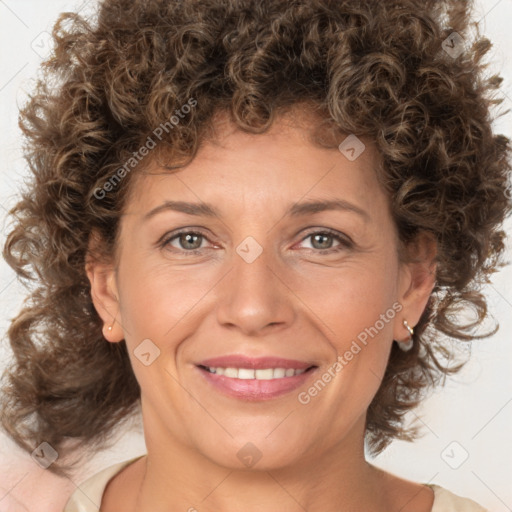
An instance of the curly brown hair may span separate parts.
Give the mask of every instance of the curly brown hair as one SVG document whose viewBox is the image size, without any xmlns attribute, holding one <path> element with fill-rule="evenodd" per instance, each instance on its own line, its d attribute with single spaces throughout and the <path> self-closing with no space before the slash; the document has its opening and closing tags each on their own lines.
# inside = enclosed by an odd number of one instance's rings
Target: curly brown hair
<svg viewBox="0 0 512 512">
<path fill-rule="evenodd" d="M 378 454 L 394 438 L 413 440 L 417 429 L 406 428 L 404 417 L 443 377 L 463 367 L 447 344 L 451 337 L 466 343 L 497 332 L 476 333 L 489 314 L 481 287 L 502 264 L 505 236 L 501 226 L 511 210 L 506 187 L 510 172 L 510 139 L 493 133 L 491 113 L 502 78 L 497 75 L 485 78 L 483 58 L 491 44 L 471 21 L 472 3 L 458 0 L 360 0 L 102 0 L 93 21 L 72 13 L 61 14 L 52 32 L 56 50 L 43 65 L 43 73 L 32 96 L 21 112 L 20 122 L 25 138 L 25 154 L 32 176 L 12 212 L 14 225 L 6 240 L 3 255 L 24 283 L 32 287 L 21 312 L 12 321 L 7 334 L 15 359 L 5 372 L 1 415 L 4 431 L 28 453 L 45 440 L 59 452 L 59 459 L 48 468 L 57 475 L 67 475 L 75 463 L 62 461 L 78 447 L 105 447 L 113 428 L 140 411 L 140 388 L 132 370 L 125 343 L 107 343 L 102 334 L 102 321 L 93 306 L 85 266 L 91 234 L 100 234 L 102 258 L 115 256 L 119 222 L 134 175 L 159 156 L 171 161 L 169 172 L 181 158 L 190 161 L 213 129 L 215 113 L 226 112 L 243 131 L 263 134 L 280 113 L 300 105 L 313 111 L 321 122 L 372 141 L 382 157 L 379 175 L 388 192 L 402 248 L 424 231 L 437 239 L 437 281 L 414 335 L 414 349 L 405 353 L 393 345 L 384 379 L 367 412 L 366 439 L 371 453 Z M 105 185 L 161 125 L 165 127 L 152 153 L 111 187 Z M 465 49 L 457 55 L 445 46 L 454 47 L 454 31 L 467 42 Z M 177 123 L 168 121 L 193 99 L 197 103 Z M 469 309 L 476 313 L 474 320 L 463 322 L 457 315 Z M 472 26 L 477 32 L 469 43 Z"/>
</svg>

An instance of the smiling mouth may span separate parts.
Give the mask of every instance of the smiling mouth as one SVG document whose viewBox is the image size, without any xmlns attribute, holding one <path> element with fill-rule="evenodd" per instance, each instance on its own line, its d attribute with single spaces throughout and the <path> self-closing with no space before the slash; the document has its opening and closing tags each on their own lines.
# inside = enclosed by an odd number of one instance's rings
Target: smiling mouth
<svg viewBox="0 0 512 512">
<path fill-rule="evenodd" d="M 263 401 L 276 399 L 282 396 L 288 395 L 310 381 L 318 368 L 318 366 L 298 361 L 270 359 L 266 361 L 262 359 L 258 360 L 254 359 L 250 362 L 244 361 L 237 357 L 232 361 L 219 360 L 203 361 L 207 364 L 196 364 L 197 370 L 211 389 L 215 390 L 224 395 L 243 401 Z M 234 366 L 227 366 L 230 362 Z M 241 367 L 235 366 L 237 362 Z M 226 366 L 217 366 L 222 364 Z"/>
<path fill-rule="evenodd" d="M 199 368 L 210 373 L 233 379 L 248 380 L 272 380 L 293 377 L 310 371 L 317 367 L 313 365 L 305 369 L 284 368 L 280 367 L 255 369 L 249 368 L 221 367 L 211 367 L 202 365 L 198 365 Z"/>
</svg>

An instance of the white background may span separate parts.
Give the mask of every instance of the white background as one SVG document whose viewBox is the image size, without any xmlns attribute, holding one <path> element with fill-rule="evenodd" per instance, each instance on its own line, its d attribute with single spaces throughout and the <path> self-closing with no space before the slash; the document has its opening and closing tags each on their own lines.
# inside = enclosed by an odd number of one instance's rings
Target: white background
<svg viewBox="0 0 512 512">
<path fill-rule="evenodd" d="M 496 512 L 512 511 L 512 335 L 512 271 L 510 265 L 495 277 L 487 292 L 492 312 L 502 327 L 493 338 L 475 342 L 472 349 L 472 359 L 463 372 L 448 381 L 446 387 L 437 392 L 412 414 L 423 426 L 424 437 L 415 443 L 395 442 L 373 462 L 394 473 L 415 481 L 441 485 L 458 494 L 469 497 Z M 0 0 L 0 135 L 0 225 L 2 229 L 2 246 L 8 226 L 5 213 L 15 202 L 19 186 L 26 171 L 21 152 L 21 138 L 17 124 L 18 106 L 24 102 L 39 64 L 48 51 L 48 35 L 58 14 L 67 10 L 89 13 L 94 1 L 48 0 Z M 146 452 L 140 425 L 120 432 L 118 441 L 112 449 L 98 454 L 72 479 L 58 479 L 40 467 L 4 437 L 0 437 L 0 512 L 35 510 L 40 512 L 61 510 L 70 494 L 81 481 L 102 468 Z M 480 21 L 480 31 L 495 43 L 491 51 L 489 73 L 498 72 L 505 78 L 503 111 L 512 107 L 512 36 L 510 26 L 512 19 L 512 0 L 479 0 L 476 5 L 474 19 Z M 0 330 L 2 341 L 0 351 L 1 369 L 8 364 L 9 355 L 5 333 L 11 319 L 20 308 L 24 293 L 7 264 L 2 260 L 0 264 Z M 512 137 L 510 113 L 495 123 L 496 131 Z M 506 225 L 508 234 L 512 232 L 510 219 Z M 512 260 L 509 241 L 507 260 Z"/>
</svg>

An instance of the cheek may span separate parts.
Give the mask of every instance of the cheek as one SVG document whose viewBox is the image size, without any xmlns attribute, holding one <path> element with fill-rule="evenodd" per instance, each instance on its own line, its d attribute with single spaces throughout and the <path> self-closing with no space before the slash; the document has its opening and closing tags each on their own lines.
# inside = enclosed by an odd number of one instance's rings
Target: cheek
<svg viewBox="0 0 512 512">
<path fill-rule="evenodd" d="M 158 346 L 174 339 L 179 339 L 179 334 L 191 321 L 208 292 L 212 290 L 218 280 L 215 272 L 197 267 L 177 266 L 172 267 L 166 262 L 155 264 L 150 260 L 133 254 L 125 259 L 119 267 L 118 279 L 121 284 L 119 288 L 122 307 L 121 311 L 126 340 L 132 346 L 146 338 L 153 339 Z"/>
<path fill-rule="evenodd" d="M 341 378 L 339 383 L 346 393 L 341 393 L 340 398 L 347 399 L 348 393 L 362 399 L 364 395 L 369 401 L 377 389 L 386 367 L 393 336 L 393 326 L 402 307 L 397 300 L 397 287 L 398 265 L 396 260 L 383 258 L 366 265 L 355 265 L 337 273 L 335 278 L 317 281 L 315 294 L 309 296 L 308 302 L 315 305 L 323 325 L 327 326 L 323 330 L 332 347 L 339 364 L 336 372 Z"/>
<path fill-rule="evenodd" d="M 302 289 L 298 290 L 297 294 L 307 298 L 307 303 L 328 328 L 325 332 L 332 333 L 328 336 L 340 340 L 341 348 L 350 339 L 355 339 L 359 335 L 376 324 L 378 331 L 387 336 L 392 329 L 392 321 L 396 313 L 397 306 L 393 307 L 397 298 L 397 264 L 395 260 L 382 258 L 378 261 L 368 261 L 364 263 L 355 262 L 337 270 L 330 268 L 328 272 L 318 273 L 304 281 Z M 381 315 L 385 315 L 384 324 Z"/>
</svg>

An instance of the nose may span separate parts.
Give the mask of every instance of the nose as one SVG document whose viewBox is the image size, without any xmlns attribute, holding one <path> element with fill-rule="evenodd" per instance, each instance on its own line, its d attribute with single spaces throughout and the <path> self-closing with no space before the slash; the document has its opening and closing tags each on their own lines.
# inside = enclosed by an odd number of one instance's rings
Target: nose
<svg viewBox="0 0 512 512">
<path fill-rule="evenodd" d="M 295 315 L 293 293 L 287 286 L 283 264 L 274 257 L 269 249 L 263 248 L 262 252 L 252 261 L 244 256 L 239 256 L 244 252 L 234 253 L 232 268 L 226 277 L 220 282 L 219 299 L 217 314 L 219 323 L 224 327 L 235 329 L 246 335 L 256 336 L 263 335 L 272 330 L 279 330 L 288 327 L 292 324 Z"/>
</svg>

